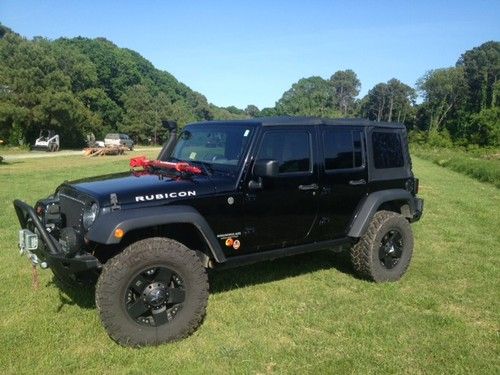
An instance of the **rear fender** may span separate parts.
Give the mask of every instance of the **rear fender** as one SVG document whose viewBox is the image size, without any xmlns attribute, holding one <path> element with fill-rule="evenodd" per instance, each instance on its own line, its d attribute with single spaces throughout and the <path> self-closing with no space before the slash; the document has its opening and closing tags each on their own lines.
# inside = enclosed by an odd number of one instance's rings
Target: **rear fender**
<svg viewBox="0 0 500 375">
<path fill-rule="evenodd" d="M 415 198 L 408 191 L 401 189 L 388 189 L 390 190 L 385 190 L 374 192 L 365 197 L 357 206 L 356 213 L 351 221 L 348 232 L 349 237 L 359 238 L 365 233 L 371 220 L 382 204 L 396 201 L 400 202 L 404 202 L 407 207 L 403 208 L 408 211 L 410 216 L 413 216 L 415 212 Z"/>
</svg>

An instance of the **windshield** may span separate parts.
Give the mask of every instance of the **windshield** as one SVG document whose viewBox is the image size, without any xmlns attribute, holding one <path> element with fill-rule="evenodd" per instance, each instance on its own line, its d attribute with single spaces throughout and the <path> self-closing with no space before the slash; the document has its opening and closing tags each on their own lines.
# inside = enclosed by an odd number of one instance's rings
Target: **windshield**
<svg viewBox="0 0 500 375">
<path fill-rule="evenodd" d="M 210 125 L 201 125 L 187 126 L 179 136 L 176 146 L 171 155 L 170 159 L 174 159 L 175 161 L 198 162 L 208 166 L 211 170 L 232 171 L 237 170 L 247 148 L 253 132 L 252 127 L 237 124 L 217 125 L 210 124 Z"/>
</svg>

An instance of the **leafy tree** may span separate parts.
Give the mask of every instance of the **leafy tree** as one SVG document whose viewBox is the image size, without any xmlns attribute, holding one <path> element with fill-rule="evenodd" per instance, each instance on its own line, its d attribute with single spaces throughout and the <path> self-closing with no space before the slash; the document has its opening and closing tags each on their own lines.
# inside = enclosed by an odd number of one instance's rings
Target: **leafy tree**
<svg viewBox="0 0 500 375">
<path fill-rule="evenodd" d="M 98 125 L 91 131 L 99 138 L 103 138 L 106 133 L 110 132 L 114 129 L 117 129 L 117 125 L 122 119 L 124 110 L 108 97 L 102 88 L 90 88 L 78 94 L 78 97 L 82 104 L 98 116 Z"/>
<path fill-rule="evenodd" d="M 484 109 L 477 114 L 472 114 L 467 127 L 467 135 L 469 142 L 483 146 L 500 146 L 500 107 L 498 106 L 492 108 Z"/>
<path fill-rule="evenodd" d="M 361 83 L 357 77 L 356 73 L 349 69 L 342 71 L 338 71 L 333 74 L 330 79 L 334 94 L 333 97 L 335 104 L 344 117 L 353 112 L 352 111 L 356 96 L 358 95 L 361 87 Z"/>
<path fill-rule="evenodd" d="M 275 107 L 265 107 L 267 108 L 263 108 L 260 112 L 260 116 L 265 117 L 269 117 L 278 115 Z"/>
<path fill-rule="evenodd" d="M 293 84 L 290 90 L 286 91 L 281 98 L 276 104 L 276 112 L 280 115 L 297 115 L 310 116 L 339 117 L 339 112 L 333 106 L 333 96 L 329 82 L 318 76 L 312 76 L 314 77 L 304 78 Z"/>
<path fill-rule="evenodd" d="M 432 70 L 428 72 L 417 82 L 417 86 L 424 99 L 422 106 L 423 110 L 428 113 L 429 123 L 429 131 L 438 131 L 442 129 L 446 119 L 450 118 L 454 111 L 457 111 L 466 99 L 467 89 L 463 67 L 452 68 L 447 68 Z"/>
<path fill-rule="evenodd" d="M 123 96 L 122 100 L 126 109 L 121 124 L 119 124 L 119 129 L 134 138 L 136 142 L 152 142 L 157 143 L 160 135 L 163 131 L 161 124 L 161 119 L 172 118 L 171 104 L 168 98 L 164 94 L 154 95 L 151 88 L 144 85 L 134 85 L 128 89 Z"/>
<path fill-rule="evenodd" d="M 226 108 L 224 108 L 218 107 L 212 104 L 209 104 L 210 110 L 211 113 L 214 119 L 224 120 L 243 119 L 248 117 L 243 113 L 244 114 L 237 114 L 229 112 Z"/>
<path fill-rule="evenodd" d="M 392 122 L 393 121 L 408 123 L 411 119 L 414 109 L 416 94 L 415 90 L 409 86 L 394 78 L 385 83 L 380 83 L 374 86 L 362 100 L 361 105 L 361 112 L 363 116 L 372 120 Z"/>
<path fill-rule="evenodd" d="M 243 115 L 245 114 L 244 110 L 238 108 L 234 106 L 229 106 L 224 108 L 226 111 L 234 115 Z"/>
<path fill-rule="evenodd" d="M 500 80 L 500 42 L 490 41 L 465 52 L 459 59 L 457 63 L 457 67 L 463 68 L 464 74 L 468 89 L 467 100 L 468 107 L 471 112 L 478 112 L 487 108 L 492 108 L 500 105 L 499 98 L 495 93 L 495 88 Z"/>
<path fill-rule="evenodd" d="M 182 126 L 188 122 L 221 118 L 244 118 L 246 114 L 236 107 L 226 110 L 208 103 L 206 98 L 175 79 L 171 74 L 159 70 L 136 52 L 118 47 L 104 38 L 91 39 L 79 37 L 71 39 L 63 38 L 53 41 L 38 37 L 28 41 L 0 24 L 0 137 L 12 143 L 25 139 L 33 141 L 41 128 L 50 127 L 61 133 L 62 146 L 78 146 L 83 144 L 86 132 L 92 132 L 101 138 L 108 132 L 121 130 L 130 132 L 137 140 L 146 141 L 150 139 L 160 141 L 166 135 L 160 124 L 161 119 L 175 120 Z"/>
<path fill-rule="evenodd" d="M 388 88 L 386 83 L 379 83 L 369 90 L 365 98 L 362 99 L 362 107 L 363 115 L 371 120 L 382 121 L 384 117 L 384 112 L 387 106 Z"/>
<path fill-rule="evenodd" d="M 254 118 L 259 116 L 260 112 L 259 108 L 256 106 L 251 104 L 246 107 L 244 111 L 247 116 Z"/>
<path fill-rule="evenodd" d="M 388 108 L 387 121 L 392 122 L 395 117 L 397 122 L 405 122 L 406 118 L 412 111 L 416 98 L 416 91 L 411 87 L 394 78 L 393 78 L 387 82 Z"/>
</svg>

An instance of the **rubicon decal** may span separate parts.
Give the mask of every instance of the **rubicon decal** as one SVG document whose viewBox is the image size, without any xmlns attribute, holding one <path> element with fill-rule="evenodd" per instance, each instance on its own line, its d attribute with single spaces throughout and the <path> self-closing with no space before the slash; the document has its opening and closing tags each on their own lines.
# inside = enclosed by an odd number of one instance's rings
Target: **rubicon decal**
<svg viewBox="0 0 500 375">
<path fill-rule="evenodd" d="M 159 200 L 175 198 L 182 198 L 187 197 L 196 196 L 196 191 L 182 191 L 178 192 L 164 193 L 155 194 L 140 196 L 136 196 L 135 199 L 136 202 L 141 202 Z"/>
</svg>

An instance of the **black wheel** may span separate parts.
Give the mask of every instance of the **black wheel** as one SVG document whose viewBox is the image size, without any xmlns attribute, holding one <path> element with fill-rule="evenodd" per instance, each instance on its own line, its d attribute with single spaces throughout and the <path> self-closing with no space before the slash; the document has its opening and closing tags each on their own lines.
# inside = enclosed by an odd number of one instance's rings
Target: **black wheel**
<svg viewBox="0 0 500 375">
<path fill-rule="evenodd" d="M 413 234 L 409 223 L 402 215 L 389 211 L 379 211 L 374 216 L 366 232 L 351 249 L 350 254 L 354 269 L 360 276 L 376 282 L 393 281 L 399 280 L 405 273 L 409 265 L 413 251 Z"/>
<path fill-rule="evenodd" d="M 208 280 L 206 272 L 197 254 L 177 241 L 165 238 L 149 238 L 132 244 L 105 264 L 96 287 L 96 303 L 103 325 L 112 339 L 125 346 L 139 346 L 156 345 L 184 338 L 196 330 L 204 318 L 208 297 Z"/>
</svg>

